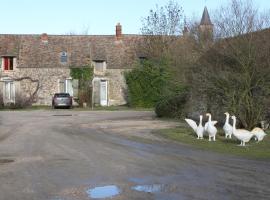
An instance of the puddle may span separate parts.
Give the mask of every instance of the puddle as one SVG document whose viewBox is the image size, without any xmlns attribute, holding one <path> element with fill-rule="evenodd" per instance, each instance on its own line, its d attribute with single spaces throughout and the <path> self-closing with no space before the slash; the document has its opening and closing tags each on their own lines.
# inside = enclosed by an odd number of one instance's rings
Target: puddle
<svg viewBox="0 0 270 200">
<path fill-rule="evenodd" d="M 55 115 L 51 115 L 54 116 L 72 116 L 72 114 L 53 114 Z"/>
<path fill-rule="evenodd" d="M 113 185 L 107 185 L 109 186 L 97 187 L 90 189 L 89 189 L 85 192 L 87 193 L 89 198 L 99 199 L 104 198 L 110 198 L 114 196 L 118 195 L 122 192 L 121 191 L 117 186 Z"/>
<path fill-rule="evenodd" d="M 135 190 L 140 192 L 153 193 L 157 193 L 163 191 L 165 186 L 161 184 L 154 184 L 152 185 L 140 185 L 134 186 L 130 189 Z"/>
<path fill-rule="evenodd" d="M 12 159 L 0 159 L 0 164 L 2 164 L 11 163 L 15 161 Z"/>
</svg>

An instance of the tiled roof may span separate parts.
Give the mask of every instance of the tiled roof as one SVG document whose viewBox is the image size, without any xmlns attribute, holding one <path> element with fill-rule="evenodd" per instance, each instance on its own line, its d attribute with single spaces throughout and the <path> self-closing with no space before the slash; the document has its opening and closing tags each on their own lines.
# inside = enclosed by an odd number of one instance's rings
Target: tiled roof
<svg viewBox="0 0 270 200">
<path fill-rule="evenodd" d="M 107 60 L 107 68 L 131 68 L 132 63 L 136 57 L 135 49 L 137 41 L 142 37 L 138 35 L 123 35 L 122 40 L 117 40 L 114 35 L 103 36 L 93 35 L 48 35 L 48 43 L 41 41 L 41 35 L 0 35 L 0 56 L 8 55 L 17 57 L 19 68 L 27 67 L 31 67 L 35 68 L 38 67 L 52 68 L 57 67 L 76 67 L 88 65 L 95 60 Z M 60 61 L 61 52 L 67 52 L 68 58 L 67 64 L 62 64 Z"/>
</svg>

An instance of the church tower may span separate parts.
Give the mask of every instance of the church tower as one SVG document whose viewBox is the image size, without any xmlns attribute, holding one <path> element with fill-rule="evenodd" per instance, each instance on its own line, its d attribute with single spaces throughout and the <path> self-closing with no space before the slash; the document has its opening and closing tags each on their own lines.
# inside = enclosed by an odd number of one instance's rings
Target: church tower
<svg viewBox="0 0 270 200">
<path fill-rule="evenodd" d="M 203 41 L 213 41 L 213 25 L 210 18 L 207 8 L 208 7 L 205 7 L 203 13 L 199 27 L 200 37 Z"/>
</svg>

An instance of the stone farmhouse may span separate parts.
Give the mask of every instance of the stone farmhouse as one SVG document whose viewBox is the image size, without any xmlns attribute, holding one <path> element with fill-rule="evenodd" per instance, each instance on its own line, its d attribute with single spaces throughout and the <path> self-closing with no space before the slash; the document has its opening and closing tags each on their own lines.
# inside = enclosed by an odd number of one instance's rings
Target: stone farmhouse
<svg viewBox="0 0 270 200">
<path fill-rule="evenodd" d="M 71 68 L 77 68 L 85 66 L 93 66 L 94 70 L 94 77 L 92 83 L 94 104 L 103 106 L 120 105 L 126 104 L 126 92 L 127 88 L 123 74 L 126 71 L 132 69 L 133 63 L 144 57 L 136 51 L 136 47 L 143 37 L 142 35 L 130 35 L 122 34 L 122 27 L 119 22 L 116 26 L 115 35 L 48 35 L 44 33 L 40 35 L 16 35 L 4 34 L 0 35 L 0 98 L 3 98 L 3 104 L 15 103 L 18 99 L 26 97 L 35 96 L 35 104 L 40 105 L 51 105 L 52 97 L 54 93 L 63 92 L 69 92 L 75 99 L 78 94 L 78 82 L 70 77 L 70 72 Z M 212 29 L 212 26 L 207 9 L 205 7 L 201 22 L 201 28 Z M 182 32 L 185 34 L 186 29 Z"/>
</svg>

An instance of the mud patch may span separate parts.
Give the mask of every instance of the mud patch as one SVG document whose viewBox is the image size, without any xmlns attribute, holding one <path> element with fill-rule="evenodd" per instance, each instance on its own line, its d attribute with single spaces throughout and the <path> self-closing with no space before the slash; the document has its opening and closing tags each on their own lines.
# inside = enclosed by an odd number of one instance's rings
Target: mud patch
<svg viewBox="0 0 270 200">
<path fill-rule="evenodd" d="M 86 194 L 87 192 L 89 198 L 98 199 L 107 198 L 111 198 L 120 194 L 121 192 L 121 191 L 117 186 L 113 185 L 107 185 L 109 186 L 96 187 L 91 189 L 91 188 L 86 191 Z"/>
<path fill-rule="evenodd" d="M 6 164 L 14 162 L 14 160 L 12 159 L 11 159 L 4 158 L 0 159 L 0 166 L 2 164 Z"/>
</svg>

